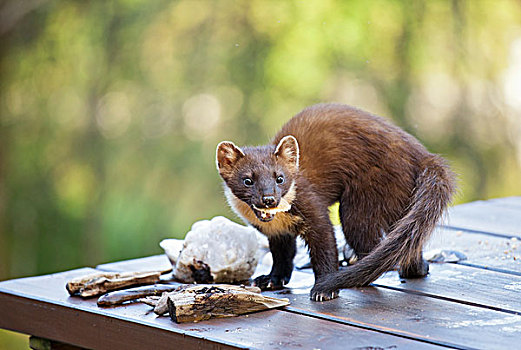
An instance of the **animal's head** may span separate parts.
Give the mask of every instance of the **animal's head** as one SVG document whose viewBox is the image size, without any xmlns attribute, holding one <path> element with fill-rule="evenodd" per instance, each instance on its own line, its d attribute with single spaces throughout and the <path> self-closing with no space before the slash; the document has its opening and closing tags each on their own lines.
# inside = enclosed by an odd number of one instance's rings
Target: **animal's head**
<svg viewBox="0 0 521 350">
<path fill-rule="evenodd" d="M 259 220 L 266 222 L 271 221 L 278 212 L 290 210 L 295 194 L 295 178 L 297 174 L 299 165 L 299 146 L 295 137 L 288 135 L 281 139 L 276 148 L 272 145 L 240 148 L 232 142 L 224 141 L 217 146 L 216 157 L 217 166 L 220 175 L 235 197 L 247 204 L 255 214 Z"/>
</svg>

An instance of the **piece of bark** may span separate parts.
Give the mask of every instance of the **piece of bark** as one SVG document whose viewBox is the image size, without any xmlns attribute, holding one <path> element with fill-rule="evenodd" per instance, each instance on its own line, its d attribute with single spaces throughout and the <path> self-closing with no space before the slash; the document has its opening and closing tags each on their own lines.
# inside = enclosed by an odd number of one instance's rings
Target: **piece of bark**
<svg viewBox="0 0 521 350">
<path fill-rule="evenodd" d="M 75 278 L 70 281 L 66 284 L 66 288 L 70 295 L 78 295 L 82 297 L 89 297 L 99 295 L 114 290 L 142 284 L 153 284 L 159 281 L 161 273 L 160 271 L 153 271 L 149 272 L 130 272 L 112 273 L 108 272 L 91 274 Z"/>
<path fill-rule="evenodd" d="M 247 291 L 255 293 L 260 293 L 261 289 L 257 287 L 252 286 L 220 284 L 187 284 L 182 286 L 179 290 L 169 293 L 163 293 L 159 299 L 159 300 L 155 302 L 154 312 L 158 315 L 164 315 L 169 312 L 168 305 L 168 298 L 170 294 L 181 293 L 201 293 L 207 291 L 209 288 L 216 287 L 223 289 L 233 290 L 238 291 Z M 153 301 L 149 301 L 148 305 L 154 302 Z"/>
<path fill-rule="evenodd" d="M 164 315 L 168 313 L 168 297 L 170 293 L 163 293 L 160 298 L 157 302 L 155 306 L 153 311 L 158 315 Z"/>
<path fill-rule="evenodd" d="M 172 320 L 177 323 L 196 322 L 216 318 L 230 317 L 263 310 L 289 305 L 289 300 L 285 298 L 281 299 L 264 296 L 259 293 L 252 292 L 240 287 L 225 285 L 208 285 L 166 294 L 169 314 Z"/>
<path fill-rule="evenodd" d="M 149 296 L 158 296 L 166 292 L 170 292 L 181 289 L 181 285 L 159 284 L 155 284 L 153 285 L 148 285 L 132 288 L 113 291 L 103 295 L 98 299 L 97 304 L 99 306 L 113 306 L 121 304 L 127 301 L 135 300 L 141 298 Z"/>
<path fill-rule="evenodd" d="M 147 296 L 147 297 L 136 299 L 137 302 L 143 303 L 152 307 L 155 308 L 158 303 L 159 299 L 160 301 L 160 296 Z"/>
</svg>

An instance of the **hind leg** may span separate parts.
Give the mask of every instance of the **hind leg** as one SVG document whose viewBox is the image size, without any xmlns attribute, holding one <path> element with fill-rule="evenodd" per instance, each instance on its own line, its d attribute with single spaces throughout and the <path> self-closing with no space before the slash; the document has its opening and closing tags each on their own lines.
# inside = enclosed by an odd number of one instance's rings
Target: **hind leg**
<svg viewBox="0 0 521 350">
<path fill-rule="evenodd" d="M 339 214 L 342 227 L 346 241 L 354 251 L 359 260 L 368 255 L 378 244 L 382 238 L 378 216 L 370 213 L 363 205 L 357 205 L 349 196 L 347 190 L 341 197 L 339 209 Z"/>
<path fill-rule="evenodd" d="M 429 270 L 429 264 L 422 256 L 421 251 L 421 247 L 413 258 L 408 261 L 403 261 L 400 265 L 399 274 L 400 278 L 420 278 L 424 277 L 428 274 Z"/>
</svg>

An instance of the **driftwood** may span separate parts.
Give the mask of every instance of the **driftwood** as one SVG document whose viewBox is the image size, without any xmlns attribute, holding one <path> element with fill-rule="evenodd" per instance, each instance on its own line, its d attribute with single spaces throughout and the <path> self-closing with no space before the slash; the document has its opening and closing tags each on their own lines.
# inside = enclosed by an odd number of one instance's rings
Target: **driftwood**
<svg viewBox="0 0 521 350">
<path fill-rule="evenodd" d="M 147 297 L 139 301 L 149 305 L 154 306 L 154 312 L 158 315 L 164 315 L 169 312 L 168 307 L 168 298 L 170 294 L 181 293 L 200 293 L 201 290 L 207 290 L 212 287 L 218 287 L 218 288 L 236 291 L 247 291 L 255 293 L 260 293 L 261 289 L 257 287 L 240 285 L 240 286 L 235 285 L 221 284 L 184 284 L 179 289 L 174 292 L 170 293 L 163 293 L 160 298 L 154 297 Z"/>
<path fill-rule="evenodd" d="M 150 306 L 154 308 L 156 307 L 161 297 L 159 296 L 147 296 L 147 297 L 136 299 L 137 302 L 143 303 Z"/>
<path fill-rule="evenodd" d="M 153 285 L 149 285 L 126 289 L 114 291 L 103 295 L 98 299 L 97 304 L 99 306 L 112 306 L 121 304 L 127 301 L 134 300 L 151 296 L 159 296 L 165 292 L 170 292 L 178 290 L 182 287 L 178 285 L 160 284 L 155 284 Z"/>
<path fill-rule="evenodd" d="M 285 298 L 281 299 L 260 295 L 260 290 L 256 287 L 249 287 L 219 284 L 217 285 L 198 285 L 187 287 L 177 292 L 164 293 L 153 311 L 159 314 L 164 314 L 166 311 L 164 307 L 164 301 L 166 301 L 168 313 L 173 321 L 177 323 L 192 322 L 196 322 L 215 318 L 230 317 L 263 310 L 289 305 L 289 300 Z"/>
<path fill-rule="evenodd" d="M 109 291 L 142 284 L 152 284 L 158 282 L 160 279 L 161 271 L 153 271 L 151 272 L 130 272 L 112 273 L 108 272 L 104 273 L 97 273 L 75 278 L 70 281 L 66 284 L 66 288 L 70 295 L 78 295 L 82 297 L 89 297 L 103 294 Z"/>
</svg>

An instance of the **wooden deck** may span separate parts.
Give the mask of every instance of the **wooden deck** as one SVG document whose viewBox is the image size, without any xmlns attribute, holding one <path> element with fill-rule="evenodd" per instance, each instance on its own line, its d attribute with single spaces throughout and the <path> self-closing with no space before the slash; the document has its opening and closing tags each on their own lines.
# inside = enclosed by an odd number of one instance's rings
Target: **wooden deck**
<svg viewBox="0 0 521 350">
<path fill-rule="evenodd" d="M 308 293 L 314 279 L 310 271 L 295 271 L 287 290 L 267 294 L 290 298 L 291 305 L 283 309 L 256 313 L 236 318 L 218 319 L 192 324 L 175 324 L 167 317 L 158 317 L 144 304 L 130 304 L 115 308 L 98 308 L 95 301 L 69 297 L 64 287 L 67 279 L 95 271 L 89 267 L 50 275 L 0 282 L 0 327 L 86 348 L 112 349 L 119 348 L 131 349 L 164 348 L 195 349 L 241 349 L 248 348 L 271 349 L 397 349 L 406 348 L 509 349 L 521 347 L 521 197 L 512 197 L 459 205 L 451 209 L 448 221 L 436 231 L 426 250 L 437 248 L 461 251 L 468 259 L 457 263 L 432 264 L 429 277 L 419 280 L 400 280 L 395 271 L 388 272 L 369 287 L 341 291 L 339 299 L 318 303 L 309 301 Z M 101 265 L 95 269 L 107 271 L 142 270 L 162 269 L 169 266 L 167 258 L 162 255 Z M 260 270 L 269 268 L 261 265 Z"/>
</svg>

